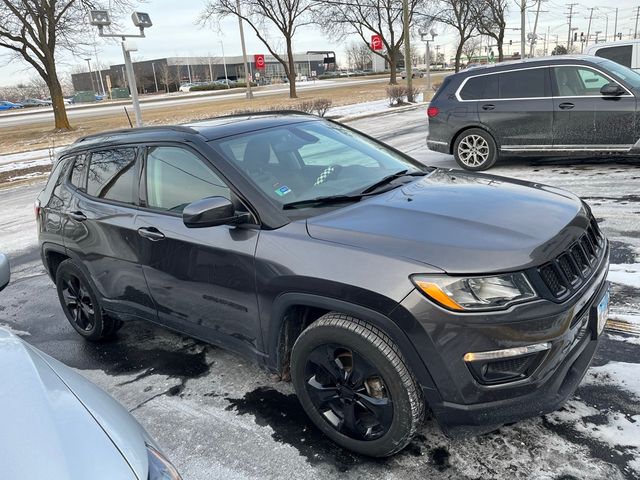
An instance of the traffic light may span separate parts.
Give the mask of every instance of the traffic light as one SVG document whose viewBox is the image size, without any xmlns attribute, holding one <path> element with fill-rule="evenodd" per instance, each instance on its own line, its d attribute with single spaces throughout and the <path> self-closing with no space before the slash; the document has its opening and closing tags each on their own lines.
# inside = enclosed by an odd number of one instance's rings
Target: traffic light
<svg viewBox="0 0 640 480">
<path fill-rule="evenodd" d="M 513 42 L 512 40 L 509 40 L 509 45 L 512 46 Z"/>
<path fill-rule="evenodd" d="M 622 34 L 620 31 L 617 35 L 619 40 L 622 40 Z"/>
<path fill-rule="evenodd" d="M 574 32 L 574 39 L 573 37 L 574 42 L 577 41 L 577 32 Z"/>
</svg>

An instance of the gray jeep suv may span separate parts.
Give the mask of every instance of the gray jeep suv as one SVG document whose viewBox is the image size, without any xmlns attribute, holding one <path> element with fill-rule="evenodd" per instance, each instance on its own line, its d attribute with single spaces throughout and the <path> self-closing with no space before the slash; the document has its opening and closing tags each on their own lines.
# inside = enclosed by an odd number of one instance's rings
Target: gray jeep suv
<svg viewBox="0 0 640 480">
<path fill-rule="evenodd" d="M 479 174 L 429 168 L 375 140 L 338 124 L 298 113 L 227 117 L 181 127 L 154 127 L 107 133 L 82 139 L 63 152 L 36 204 L 42 260 L 56 286 L 64 314 L 80 335 L 91 341 L 113 335 L 124 321 L 142 318 L 243 354 L 284 378 L 291 377 L 302 406 L 319 429 L 339 444 L 363 454 L 386 457 L 402 449 L 410 441 L 428 408 L 447 432 L 483 431 L 524 417 L 554 410 L 574 391 L 591 361 L 606 318 L 608 245 L 587 205 L 574 195 L 556 188 Z"/>
</svg>

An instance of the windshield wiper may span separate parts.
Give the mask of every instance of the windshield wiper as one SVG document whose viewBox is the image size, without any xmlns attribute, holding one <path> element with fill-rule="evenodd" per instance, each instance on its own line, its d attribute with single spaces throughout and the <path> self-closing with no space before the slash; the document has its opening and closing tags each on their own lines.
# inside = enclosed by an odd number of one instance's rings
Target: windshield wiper
<svg viewBox="0 0 640 480">
<path fill-rule="evenodd" d="M 404 176 L 423 176 L 427 174 L 427 172 L 421 171 L 417 171 L 409 172 L 406 169 L 387 176 L 363 190 L 361 193 L 363 195 L 367 194 L 375 190 L 380 187 L 385 185 L 391 182 L 396 179 L 400 178 Z"/>
<path fill-rule="evenodd" d="M 297 208 L 297 207 L 310 205 L 321 204 L 327 204 L 347 202 L 354 201 L 359 201 L 364 195 L 359 194 L 357 195 L 338 195 L 318 197 L 314 198 L 301 200 L 288 203 L 284 204 L 283 207 L 284 210 Z"/>
</svg>

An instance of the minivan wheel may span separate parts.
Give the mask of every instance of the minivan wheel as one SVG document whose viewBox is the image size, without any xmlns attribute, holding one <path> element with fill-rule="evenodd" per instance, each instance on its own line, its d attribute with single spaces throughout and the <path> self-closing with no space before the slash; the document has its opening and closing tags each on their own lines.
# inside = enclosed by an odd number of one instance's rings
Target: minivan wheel
<svg viewBox="0 0 640 480">
<path fill-rule="evenodd" d="M 498 157 L 496 144 L 492 136 L 485 131 L 480 129 L 474 128 L 465 131 L 459 135 L 454 145 L 453 151 L 455 159 L 459 166 L 466 170 L 479 171 L 488 169 L 494 165 Z"/>
<path fill-rule="evenodd" d="M 321 431 L 341 446 L 361 454 L 378 457 L 393 455 L 403 449 L 411 440 L 424 417 L 425 406 L 420 388 L 397 347 L 391 339 L 376 327 L 350 316 L 337 313 L 328 313 L 310 325 L 296 340 L 291 357 L 291 369 L 292 381 L 300 402 L 310 418 Z"/>
<path fill-rule="evenodd" d="M 56 286 L 59 300 L 66 317 L 74 329 L 83 337 L 91 341 L 98 341 L 108 337 L 117 331 L 123 323 L 119 320 L 105 315 L 100 304 L 98 297 L 95 293 L 93 288 L 82 271 L 69 259 L 62 262 L 58 267 L 56 273 Z"/>
</svg>

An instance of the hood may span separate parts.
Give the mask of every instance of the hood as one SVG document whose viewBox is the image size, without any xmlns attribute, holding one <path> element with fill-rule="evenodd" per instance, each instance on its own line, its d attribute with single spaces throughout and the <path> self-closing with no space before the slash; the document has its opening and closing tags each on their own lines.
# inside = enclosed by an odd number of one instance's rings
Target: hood
<svg viewBox="0 0 640 480">
<path fill-rule="evenodd" d="M 579 198 L 568 192 L 556 188 L 493 176 L 450 170 L 437 169 L 430 174 L 396 189 L 368 198 L 350 206 L 307 219 L 308 235 L 317 239 L 375 251 L 391 256 L 402 257 L 433 266 L 453 274 L 476 274 L 512 271 L 541 264 L 556 256 L 583 233 L 588 224 L 588 213 Z"/>
<path fill-rule="evenodd" d="M 96 479 L 127 479 L 136 480 L 136 476 L 121 454 L 90 413 L 36 350 L 5 330 L 0 329 L 0 421 L 3 429 L 0 438 L 0 462 L 3 478 L 45 478 L 54 480 L 87 478 Z"/>
</svg>

